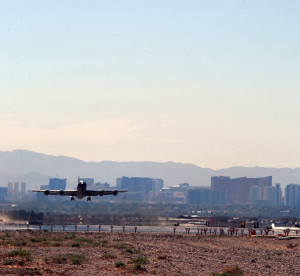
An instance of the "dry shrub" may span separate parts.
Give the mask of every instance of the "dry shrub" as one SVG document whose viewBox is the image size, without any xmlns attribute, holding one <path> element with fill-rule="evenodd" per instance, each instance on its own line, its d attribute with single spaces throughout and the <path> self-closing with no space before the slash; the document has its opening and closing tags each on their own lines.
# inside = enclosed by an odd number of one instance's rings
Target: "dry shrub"
<svg viewBox="0 0 300 276">
<path fill-rule="evenodd" d="M 240 269 L 238 265 L 234 265 L 236 266 L 229 267 L 222 270 L 221 272 L 217 273 L 212 273 L 211 276 L 241 276 L 243 275 L 243 271 Z"/>
<path fill-rule="evenodd" d="M 298 246 L 298 244 L 289 243 L 288 245 L 287 243 L 287 248 L 290 249 L 294 248 Z"/>
</svg>

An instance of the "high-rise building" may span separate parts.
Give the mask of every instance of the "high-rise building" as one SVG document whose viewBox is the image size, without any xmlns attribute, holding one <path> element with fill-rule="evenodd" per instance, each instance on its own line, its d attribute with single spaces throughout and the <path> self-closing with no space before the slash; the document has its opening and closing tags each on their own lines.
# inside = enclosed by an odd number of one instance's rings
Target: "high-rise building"
<svg viewBox="0 0 300 276">
<path fill-rule="evenodd" d="M 7 196 L 8 200 L 12 200 L 13 198 L 13 182 L 9 181 L 11 182 L 8 182 L 8 188 L 7 193 L 8 195 Z"/>
<path fill-rule="evenodd" d="M 300 207 L 299 193 L 300 189 L 298 184 L 288 184 L 286 187 L 285 192 L 285 196 L 286 206 L 289 207 Z"/>
<path fill-rule="evenodd" d="M 141 178 L 143 177 L 122 177 L 121 180 L 117 180 L 117 186 L 118 184 L 121 189 L 129 190 L 125 197 L 129 198 L 131 195 L 131 193 L 139 193 L 138 197 L 143 200 L 147 199 L 151 192 L 153 198 L 153 193 L 157 193 L 164 185 L 164 181 L 161 179 L 145 178 L 147 177 Z"/>
<path fill-rule="evenodd" d="M 26 194 L 26 182 L 21 182 L 21 197 L 24 197 Z"/>
<path fill-rule="evenodd" d="M 52 190 L 65 190 L 66 188 L 66 181 L 67 179 L 54 178 L 50 178 L 49 181 L 49 189 Z"/>
<path fill-rule="evenodd" d="M 13 187 L 14 190 L 13 191 L 15 195 L 18 195 L 19 193 L 19 182 L 14 182 L 14 189 Z"/>
<path fill-rule="evenodd" d="M 116 187 L 119 187 L 117 188 L 121 187 L 122 179 L 123 178 L 117 178 L 116 181 Z"/>
<path fill-rule="evenodd" d="M 261 201 L 261 187 L 260 187 L 257 185 L 252 185 L 250 188 L 250 204 L 255 205 L 257 204 L 260 199 Z"/>
<path fill-rule="evenodd" d="M 103 189 L 109 189 L 110 188 L 110 184 L 106 182 L 102 183 L 101 182 L 97 182 L 96 184 L 95 182 L 95 189 L 100 189 L 98 190 Z"/>
<path fill-rule="evenodd" d="M 83 181 L 88 185 L 86 186 L 90 188 L 94 187 L 94 182 L 95 184 L 94 179 L 95 178 L 80 178 L 77 180 L 82 181 Z"/>
<path fill-rule="evenodd" d="M 3 200 L 7 200 L 8 192 L 8 187 L 0 187 L 0 200 L 5 201 Z"/>
<path fill-rule="evenodd" d="M 13 198 L 16 200 L 18 200 L 20 196 L 19 186 L 19 182 L 14 182 L 13 194 Z"/>
<path fill-rule="evenodd" d="M 153 192 L 156 193 L 157 193 L 163 188 L 164 184 L 164 180 L 160 179 L 154 179 L 153 182 L 154 180 Z"/>
<path fill-rule="evenodd" d="M 225 205 L 226 203 L 226 193 L 227 192 L 223 191 L 214 190 L 209 187 L 191 187 L 187 188 L 187 202 L 188 204 L 207 205 Z"/>
<path fill-rule="evenodd" d="M 280 183 L 276 183 L 275 190 L 275 206 L 277 206 L 278 207 L 282 205 L 282 191 L 280 185 Z"/>
<path fill-rule="evenodd" d="M 264 197 L 264 191 L 263 187 L 272 186 L 272 176 L 257 178 L 251 178 L 243 177 L 232 179 L 226 176 L 212 176 L 211 179 L 211 189 L 218 191 L 225 191 L 227 195 L 227 204 L 237 205 L 244 204 L 250 204 L 250 187 L 255 185 L 261 187 L 260 192 L 260 198 L 263 199 Z"/>
<path fill-rule="evenodd" d="M 275 206 L 275 202 L 276 188 L 273 186 L 265 186 L 264 189 L 264 198 L 263 198 L 266 204 L 264 205 Z"/>
</svg>

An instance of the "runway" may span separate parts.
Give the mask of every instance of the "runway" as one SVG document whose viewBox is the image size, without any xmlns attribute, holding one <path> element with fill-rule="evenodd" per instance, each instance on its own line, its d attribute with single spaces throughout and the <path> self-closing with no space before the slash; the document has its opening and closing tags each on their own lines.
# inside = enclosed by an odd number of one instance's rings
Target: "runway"
<svg viewBox="0 0 300 276">
<path fill-rule="evenodd" d="M 220 235 L 237 236 L 246 235 L 250 234 L 250 230 L 254 230 L 254 229 L 248 228 L 218 227 L 205 227 L 181 225 L 179 226 L 131 226 L 109 225 L 85 225 L 81 224 L 75 225 L 50 225 L 46 224 L 42 225 L 22 224 L 10 224 L 0 224 L 0 231 L 42 231 L 65 232 L 117 232 L 135 233 L 139 232 L 144 233 L 177 234 L 189 234 L 212 235 Z M 270 231 L 266 234 L 265 229 L 255 229 L 255 235 L 278 235 L 283 234 L 283 231 L 276 231 L 274 232 Z M 288 236 L 298 236 L 298 233 L 292 232 Z"/>
</svg>

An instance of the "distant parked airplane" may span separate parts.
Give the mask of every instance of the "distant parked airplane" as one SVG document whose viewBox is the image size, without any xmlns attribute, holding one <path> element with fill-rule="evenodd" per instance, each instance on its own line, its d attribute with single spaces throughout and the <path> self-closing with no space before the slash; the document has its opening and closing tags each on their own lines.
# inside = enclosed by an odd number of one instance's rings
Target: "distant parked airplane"
<svg viewBox="0 0 300 276">
<path fill-rule="evenodd" d="M 288 232 L 292 231 L 300 231 L 300 228 L 298 227 L 281 227 L 283 226 L 279 227 L 276 227 L 274 223 L 272 223 L 272 230 L 275 231 L 279 231 L 281 230 L 282 231 L 290 233 Z"/>
<path fill-rule="evenodd" d="M 40 192 L 44 193 L 45 196 L 52 195 L 66 196 L 70 196 L 71 201 L 74 201 L 74 197 L 81 199 L 84 197 L 87 197 L 87 201 L 91 201 L 91 196 L 98 196 L 111 195 L 115 196 L 119 193 L 127 192 L 127 190 L 122 190 L 118 191 L 118 190 L 109 191 L 99 190 L 101 191 L 91 190 L 87 190 L 87 185 L 85 181 L 79 181 L 79 178 L 77 188 L 76 190 L 47 190 L 49 189 L 43 190 L 32 190 L 32 192 Z"/>
</svg>

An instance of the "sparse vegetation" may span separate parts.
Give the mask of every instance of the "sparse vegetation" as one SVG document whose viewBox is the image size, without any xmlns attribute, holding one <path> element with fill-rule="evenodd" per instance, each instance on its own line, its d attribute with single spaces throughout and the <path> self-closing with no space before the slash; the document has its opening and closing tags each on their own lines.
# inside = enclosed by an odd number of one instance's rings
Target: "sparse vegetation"
<svg viewBox="0 0 300 276">
<path fill-rule="evenodd" d="M 204 271 L 203 275 L 218 276 L 240 276 L 245 274 L 238 265 L 221 270 L 220 264 L 208 264 L 209 260 L 203 257 L 200 264 L 196 256 L 200 252 L 205 252 L 209 256 L 217 256 L 222 259 L 221 253 L 223 246 L 230 247 L 232 242 L 244 251 L 245 247 L 250 250 L 252 244 L 256 254 L 255 258 L 249 259 L 249 263 L 245 263 L 242 268 L 249 273 L 256 266 L 252 263 L 261 263 L 262 273 L 273 273 L 278 270 L 278 266 L 272 265 L 271 261 L 278 262 L 283 256 L 294 273 L 296 271 L 290 261 L 285 257 L 290 256 L 295 263 L 297 250 L 300 246 L 300 240 L 295 239 L 278 241 L 268 239 L 226 238 L 221 240 L 218 236 L 210 235 L 205 236 L 209 240 L 209 244 L 195 235 L 166 235 L 142 233 L 138 235 L 127 233 L 120 235 L 116 233 L 88 233 L 77 232 L 75 236 L 69 232 L 51 232 L 35 231 L 29 232 L 23 230 L 19 231 L 0 232 L 0 248 L 1 252 L 0 269 L 0 275 L 39 275 L 39 273 L 57 275 L 57 266 L 62 270 L 67 268 L 71 272 L 77 269 L 76 265 L 84 264 L 89 257 L 90 263 L 79 268 L 83 271 L 94 271 L 99 268 L 99 272 L 106 268 L 116 274 L 121 272 L 135 274 L 163 274 L 161 269 L 170 270 L 170 275 L 184 273 L 196 274 L 195 267 Z M 177 262 L 177 258 L 182 263 L 181 255 L 186 253 L 190 260 L 183 269 Z M 27 247 L 13 247 L 16 242 L 27 243 Z M 266 253 L 265 247 L 269 258 L 264 264 L 264 257 Z M 237 258 L 232 254 L 232 260 L 238 263 Z M 40 270 L 33 270 L 39 264 Z M 89 255 L 80 254 L 84 252 L 92 253 Z M 75 244 L 80 241 L 80 248 Z M 260 248 L 261 254 L 256 250 Z M 19 267 L 23 269 L 18 272 Z M 45 243 L 50 246 L 45 247 Z M 30 262 L 32 258 L 35 262 Z M 292 252 L 296 254 L 288 254 Z"/>
<path fill-rule="evenodd" d="M 85 243 L 92 244 L 94 242 L 93 239 L 86 238 L 84 237 L 79 237 L 81 238 L 77 238 L 76 241 L 76 242 L 81 243 Z"/>
<path fill-rule="evenodd" d="M 103 257 L 107 259 L 112 259 L 117 257 L 110 253 L 105 253 L 104 252 Z"/>
<path fill-rule="evenodd" d="M 117 242 L 124 241 L 122 239 L 118 238 L 116 239 L 114 239 L 112 240 Z"/>
<path fill-rule="evenodd" d="M 115 263 L 115 265 L 117 268 L 122 267 L 126 267 L 125 263 L 121 261 L 119 261 Z"/>
<path fill-rule="evenodd" d="M 24 258 L 28 260 L 31 260 L 31 252 L 27 250 L 23 249 L 19 248 L 21 249 L 16 249 L 9 252 L 8 255 L 9 257 L 13 257 L 18 256 L 16 257 Z"/>
<path fill-rule="evenodd" d="M 243 271 L 240 269 L 238 265 L 236 265 L 225 269 L 218 273 L 212 273 L 211 276 L 241 276 L 243 275 Z"/>
<path fill-rule="evenodd" d="M 14 259 L 6 259 L 5 261 L 4 259 L 4 264 L 7 265 L 12 265 L 16 263 L 18 261 Z"/>
<path fill-rule="evenodd" d="M 68 236 L 64 236 L 64 239 L 75 239 L 76 237 L 76 236 L 73 232 L 73 234 L 69 236 L 68 234 Z"/>
<path fill-rule="evenodd" d="M 296 244 L 290 243 L 286 245 L 288 246 L 287 247 L 288 249 L 292 249 L 298 246 L 298 244 L 294 243 Z"/>
<path fill-rule="evenodd" d="M 50 244 L 47 238 L 48 237 L 43 236 L 41 237 L 34 237 L 29 240 L 33 243 L 42 243 L 48 245 Z M 26 241 L 25 242 L 26 244 Z"/>
<path fill-rule="evenodd" d="M 9 239 L 6 241 L 8 245 L 9 244 L 13 246 L 19 246 L 19 247 L 23 246 L 27 246 L 28 243 L 26 239 L 24 238 L 17 238 L 13 239 Z"/>
<path fill-rule="evenodd" d="M 114 247 L 118 249 L 123 249 L 127 248 L 128 245 L 124 243 L 117 243 L 119 244 L 115 244 Z"/>
<path fill-rule="evenodd" d="M 63 241 L 63 239 L 59 237 L 53 237 L 52 240 L 55 241 L 59 242 Z"/>
<path fill-rule="evenodd" d="M 23 268 L 19 269 L 16 271 L 17 275 L 41 275 L 43 274 L 39 271 L 41 270 L 36 269 L 26 268 Z"/>
<path fill-rule="evenodd" d="M 132 248 L 128 248 L 127 247 L 126 252 L 133 254 L 133 249 Z"/>
<path fill-rule="evenodd" d="M 141 264 L 135 264 L 134 269 L 137 270 L 142 270 L 142 268 Z"/>
<path fill-rule="evenodd" d="M 61 263 L 65 263 L 68 259 L 69 260 L 74 264 L 81 264 L 85 261 L 87 261 L 87 258 L 83 255 L 81 254 L 67 253 L 65 254 L 59 254 L 52 256 L 49 257 L 53 262 L 61 264 Z"/>
<path fill-rule="evenodd" d="M 138 256 L 138 257 L 131 258 L 133 259 L 131 260 L 133 263 L 140 264 L 145 264 L 147 262 L 147 258 L 142 256 Z"/>
<path fill-rule="evenodd" d="M 132 248 L 133 247 L 128 247 L 130 248 L 126 248 L 126 252 L 133 254 L 139 254 L 140 252 L 140 250 Z"/>
</svg>

